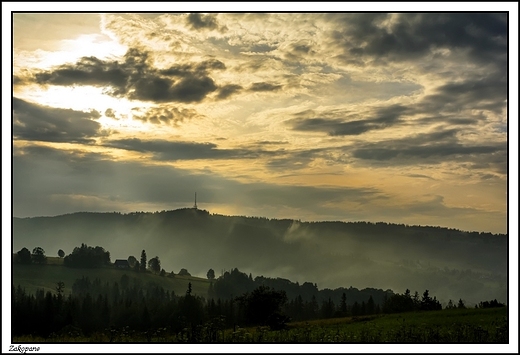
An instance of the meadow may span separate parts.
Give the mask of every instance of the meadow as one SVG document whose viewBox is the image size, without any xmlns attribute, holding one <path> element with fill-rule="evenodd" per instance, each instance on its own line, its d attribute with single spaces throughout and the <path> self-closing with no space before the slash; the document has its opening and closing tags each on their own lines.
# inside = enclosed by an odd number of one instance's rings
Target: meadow
<svg viewBox="0 0 520 355">
<path fill-rule="evenodd" d="M 172 291 L 179 295 L 184 294 L 188 287 L 188 283 L 192 284 L 193 294 L 207 296 L 208 288 L 210 283 L 208 279 L 190 276 L 180 276 L 176 274 L 174 278 L 166 277 L 162 277 L 149 272 L 145 273 L 138 273 L 131 270 L 124 270 L 118 269 L 112 266 L 100 268 L 73 268 L 63 267 L 63 259 L 56 257 L 47 257 L 47 263 L 43 265 L 28 264 L 30 265 L 18 264 L 13 264 L 13 284 L 16 288 L 19 285 L 29 293 L 35 293 L 37 289 L 42 289 L 46 292 L 55 293 L 56 284 L 59 280 L 64 282 L 64 294 L 67 295 L 71 292 L 71 288 L 75 281 L 83 277 L 87 277 L 92 281 L 97 278 L 103 281 L 111 284 L 115 282 L 120 282 L 122 276 L 126 274 L 130 279 L 134 278 L 138 280 L 143 284 L 154 283 L 171 292 Z"/>
</svg>

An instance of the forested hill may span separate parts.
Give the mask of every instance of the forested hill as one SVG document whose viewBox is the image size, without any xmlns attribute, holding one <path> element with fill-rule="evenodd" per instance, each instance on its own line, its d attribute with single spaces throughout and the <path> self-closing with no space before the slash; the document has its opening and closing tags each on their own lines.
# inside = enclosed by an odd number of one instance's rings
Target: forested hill
<svg viewBox="0 0 520 355">
<path fill-rule="evenodd" d="M 144 248 L 150 257 L 159 256 L 164 269 L 177 271 L 186 267 L 192 275 L 205 276 L 210 267 L 218 274 L 236 267 L 244 272 L 271 277 L 282 277 L 302 283 L 307 281 L 316 282 L 320 288 L 354 287 L 361 288 L 371 287 L 402 292 L 406 289 L 421 291 L 428 289 L 442 300 L 464 298 L 470 303 L 495 298 L 503 302 L 507 301 L 507 235 L 461 231 L 437 227 L 410 226 L 384 223 L 350 222 L 305 222 L 249 217 L 213 215 L 204 210 L 181 209 L 152 213 L 77 213 L 53 217 L 13 218 L 13 252 L 26 248 L 42 247 L 48 255 L 55 255 L 60 248 L 67 254 L 82 243 L 101 246 L 110 251 L 112 260 L 126 258 L 131 255 L 138 257 Z"/>
</svg>

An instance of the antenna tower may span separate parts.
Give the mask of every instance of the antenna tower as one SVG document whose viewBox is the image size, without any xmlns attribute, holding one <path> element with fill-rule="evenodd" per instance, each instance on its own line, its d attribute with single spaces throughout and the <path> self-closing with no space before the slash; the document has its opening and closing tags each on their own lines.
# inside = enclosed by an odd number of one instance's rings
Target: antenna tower
<svg viewBox="0 0 520 355">
<path fill-rule="evenodd" d="M 196 199 L 197 195 L 195 191 L 195 201 L 193 209 L 194 207 L 194 209 L 198 209 Z"/>
</svg>

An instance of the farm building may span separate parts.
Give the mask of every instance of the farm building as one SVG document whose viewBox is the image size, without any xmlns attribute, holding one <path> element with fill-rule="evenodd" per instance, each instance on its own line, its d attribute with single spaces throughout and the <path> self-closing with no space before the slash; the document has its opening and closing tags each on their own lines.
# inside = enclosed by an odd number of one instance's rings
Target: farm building
<svg viewBox="0 0 520 355">
<path fill-rule="evenodd" d="M 116 259 L 114 263 L 115 267 L 119 268 L 128 269 L 130 267 L 128 261 L 123 259 Z"/>
</svg>

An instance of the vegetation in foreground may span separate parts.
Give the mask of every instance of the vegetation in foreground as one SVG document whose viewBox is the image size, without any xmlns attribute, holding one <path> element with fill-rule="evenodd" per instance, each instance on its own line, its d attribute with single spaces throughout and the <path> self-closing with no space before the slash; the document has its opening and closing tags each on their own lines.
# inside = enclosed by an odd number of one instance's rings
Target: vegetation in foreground
<svg viewBox="0 0 520 355">
<path fill-rule="evenodd" d="M 40 342 L 59 343 L 91 342 L 98 343 L 112 342 L 121 343 L 143 342 L 160 343 L 361 343 L 508 343 L 507 307 L 487 309 L 463 309 L 445 310 L 441 312 L 430 311 L 355 317 L 350 317 L 289 323 L 285 329 L 273 330 L 266 326 L 248 327 L 223 328 L 218 318 L 193 328 L 184 328 L 174 333 L 170 328 L 163 328 L 146 331 L 132 331 L 125 327 L 95 333 L 88 337 L 72 332 L 66 334 L 54 335 L 47 338 L 31 336 L 13 337 L 15 342 L 36 343 Z"/>
</svg>

